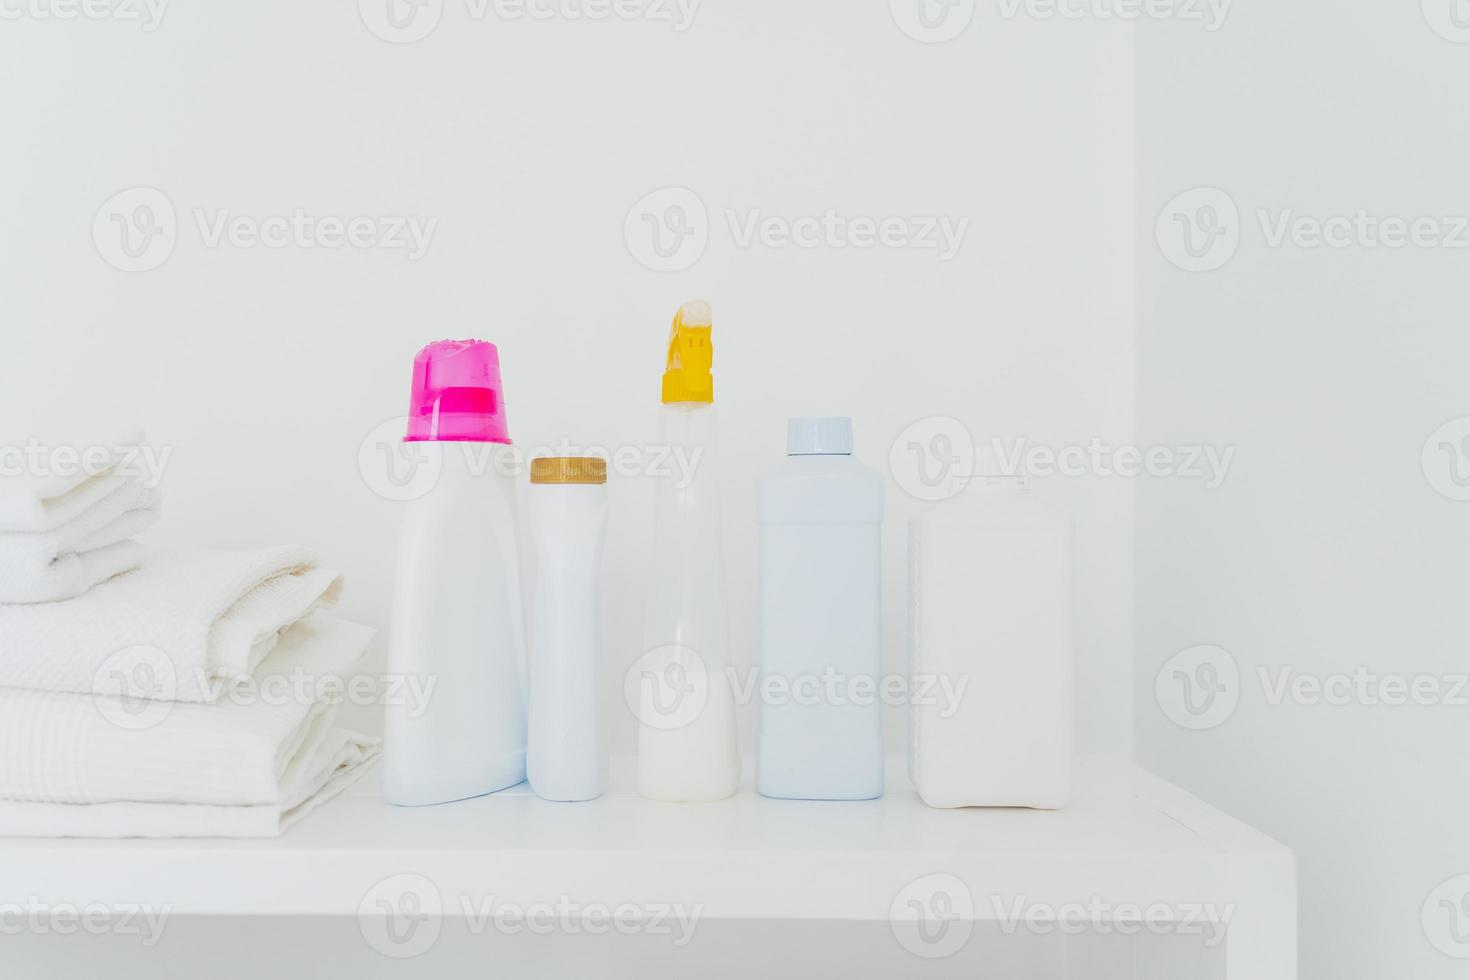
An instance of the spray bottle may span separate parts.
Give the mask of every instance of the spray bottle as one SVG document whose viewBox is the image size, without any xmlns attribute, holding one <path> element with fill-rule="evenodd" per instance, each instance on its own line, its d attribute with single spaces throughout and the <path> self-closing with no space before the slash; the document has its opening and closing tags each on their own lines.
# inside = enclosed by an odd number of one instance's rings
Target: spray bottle
<svg viewBox="0 0 1470 980">
<path fill-rule="evenodd" d="M 734 694 L 729 675 L 730 655 L 719 501 L 716 416 L 713 401 L 711 308 L 698 300 L 681 307 L 673 321 L 663 382 L 658 445 L 685 456 L 688 477 L 666 477 L 659 485 L 652 534 L 643 653 L 629 679 L 636 682 L 639 720 L 638 790 L 645 798 L 667 801 L 711 801 L 733 795 L 741 772 L 736 737 Z"/>
</svg>

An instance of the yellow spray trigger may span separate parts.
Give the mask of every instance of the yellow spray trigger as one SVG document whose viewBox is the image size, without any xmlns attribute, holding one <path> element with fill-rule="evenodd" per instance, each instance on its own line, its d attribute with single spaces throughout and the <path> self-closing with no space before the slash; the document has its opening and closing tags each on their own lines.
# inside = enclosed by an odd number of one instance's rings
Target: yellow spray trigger
<svg viewBox="0 0 1470 980">
<path fill-rule="evenodd" d="M 666 369 L 662 381 L 662 401 L 667 404 L 684 402 L 713 403 L 712 352 L 712 310 L 707 302 L 697 300 L 684 304 L 675 315 L 670 337 Z"/>
</svg>

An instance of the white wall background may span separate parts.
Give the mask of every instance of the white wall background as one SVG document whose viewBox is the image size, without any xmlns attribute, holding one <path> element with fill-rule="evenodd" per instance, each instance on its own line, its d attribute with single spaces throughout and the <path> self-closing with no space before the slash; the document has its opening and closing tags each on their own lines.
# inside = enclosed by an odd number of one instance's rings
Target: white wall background
<svg viewBox="0 0 1470 980">
<path fill-rule="evenodd" d="M 1180 24 L 1143 27 L 1138 38 L 1139 441 L 1233 445 L 1237 454 L 1225 485 L 1210 493 L 1186 482 L 1161 481 L 1138 488 L 1136 747 L 1142 761 L 1287 844 L 1298 852 L 1302 976 L 1349 980 L 1463 977 L 1467 926 L 1470 818 L 1470 714 L 1463 703 L 1391 706 L 1370 699 L 1403 697 L 1381 681 L 1337 706 L 1273 692 L 1283 678 L 1327 681 L 1358 673 L 1452 687 L 1467 668 L 1464 634 L 1470 504 L 1447 498 L 1465 468 L 1459 430 L 1433 440 L 1426 470 L 1420 452 L 1441 423 L 1470 415 L 1465 319 L 1467 242 L 1447 247 L 1273 247 L 1258 216 L 1325 219 L 1364 210 L 1380 219 L 1469 215 L 1470 120 L 1465 112 L 1470 46 L 1448 41 L 1429 26 L 1450 24 L 1451 3 L 1295 3 L 1239 3 L 1214 35 Z M 1183 214 L 1205 245 L 1195 199 L 1171 205 L 1174 195 L 1203 185 L 1227 192 L 1240 214 L 1204 261 L 1216 265 L 1238 237 L 1235 255 L 1214 271 L 1184 272 L 1174 237 L 1165 253 L 1154 240 L 1155 217 Z M 1175 655 L 1202 643 L 1228 651 L 1209 655 L 1221 689 L 1211 708 L 1195 671 L 1203 659 Z M 1191 679 L 1192 716 L 1175 669 Z"/>
<path fill-rule="evenodd" d="M 682 33 L 667 22 L 473 17 L 464 0 L 445 0 L 437 28 L 417 43 L 389 44 L 369 31 L 354 3 L 178 3 L 151 32 L 121 20 L 59 19 L 17 6 L 0 35 L 3 236 L 0 240 L 0 421 L 13 436 L 42 418 L 81 426 L 134 418 L 174 451 L 157 543 L 246 546 L 299 541 L 348 574 L 347 615 L 385 626 L 399 507 L 374 495 L 358 474 L 357 447 L 378 424 L 405 411 L 411 358 L 421 343 L 447 336 L 482 336 L 501 345 L 513 433 L 520 443 L 642 444 L 651 439 L 668 320 L 681 301 L 702 295 L 714 303 L 727 478 L 727 538 L 737 650 L 753 664 L 754 484 L 760 469 L 782 452 L 786 415 L 851 413 L 863 457 L 881 467 L 898 432 L 925 415 L 957 416 L 982 443 L 997 435 L 1055 447 L 1132 439 L 1132 51 L 1126 26 L 1008 19 L 982 4 L 967 31 L 945 44 L 921 43 L 902 32 L 885 3 L 705 2 Z M 1078 518 L 1083 751 L 1130 751 L 1132 487 L 1125 481 L 1056 478 L 1038 490 Z M 724 211 L 794 218 L 830 208 L 846 216 L 969 219 L 962 249 L 948 262 L 930 250 L 736 247 Z M 301 208 L 314 217 L 410 215 L 439 222 L 424 258 L 409 262 L 401 251 L 208 246 L 196 222 L 229 213 L 257 220 Z M 640 265 L 624 241 L 624 216 L 647 193 L 671 185 L 695 190 L 711 215 L 707 249 L 687 271 L 660 274 Z M 154 270 L 124 273 L 105 262 L 92 238 L 93 217 L 115 193 L 140 185 L 166 192 L 179 221 L 174 252 Z M 643 486 L 614 486 L 607 635 L 618 669 L 637 656 Z M 887 609 L 891 665 L 902 663 L 904 521 L 918 505 L 890 482 Z M 628 746 L 632 720 L 619 714 L 619 744 Z"/>
<path fill-rule="evenodd" d="M 373 36 L 354 5 L 272 3 L 167 5 L 157 29 L 7 6 L 1 35 L 0 436 L 136 419 L 173 452 L 158 544 L 309 544 L 348 575 L 347 614 L 385 626 L 398 509 L 363 483 L 357 447 L 378 424 L 403 412 L 413 351 L 439 336 L 483 335 L 502 346 L 513 432 L 520 443 L 642 444 L 651 439 L 664 334 L 673 308 L 695 295 L 714 301 L 727 483 L 727 542 L 737 647 L 753 662 L 753 482 L 780 449 L 787 414 L 851 412 L 864 457 L 881 467 L 896 435 L 923 416 L 958 416 L 977 440 L 1235 447 L 1227 483 L 1209 492 L 1196 480 L 1144 481 L 1137 491 L 1137 602 L 1133 602 L 1134 482 L 1101 478 L 1042 480 L 1039 490 L 1079 519 L 1082 749 L 1137 752 L 1141 760 L 1294 847 L 1300 855 L 1304 976 L 1460 976 L 1464 966 L 1442 951 L 1470 858 L 1466 711 L 1450 706 L 1271 703 L 1270 684 L 1301 675 L 1451 678 L 1466 667 L 1460 636 L 1470 504 L 1458 501 L 1458 431 L 1430 439 L 1441 423 L 1466 416 L 1463 249 L 1272 246 L 1260 219 L 1467 215 L 1469 53 L 1443 4 L 1236 3 L 1218 32 L 1194 22 L 1140 24 L 1136 56 L 1130 28 L 1115 22 L 1002 17 L 1000 5 L 980 4 L 967 31 L 941 45 L 906 37 L 883 3 L 703 2 L 685 32 L 666 22 L 505 19 L 450 1 L 427 38 L 398 46 Z M 930 250 L 738 247 L 724 212 L 796 218 L 832 209 L 846 216 L 969 219 L 964 245 L 950 262 Z M 206 246 L 196 223 L 225 211 L 256 220 L 300 208 L 313 216 L 438 219 L 426 256 L 410 262 L 400 251 Z M 114 193 L 140 185 L 165 191 L 178 216 L 178 241 L 166 262 L 148 272 L 118 272 L 93 244 L 93 218 Z M 711 218 L 704 254 L 686 271 L 652 272 L 627 247 L 623 219 L 644 194 L 670 185 L 694 189 Z M 635 479 L 615 486 L 606 634 L 617 667 L 636 656 L 644 489 Z M 1203 220 L 1181 191 L 1218 187 L 1238 209 L 1236 253 L 1213 272 L 1186 272 L 1174 238 L 1155 241 L 1155 218 Z M 1213 716 L 1189 715 L 1173 673 L 1198 666 L 1174 655 L 1204 643 L 1226 649 L 1239 677 Z M 890 480 L 887 611 L 891 664 L 902 654 L 903 521 L 920 506 Z M 1138 296 L 1136 432 L 1133 299 Z"/>
</svg>

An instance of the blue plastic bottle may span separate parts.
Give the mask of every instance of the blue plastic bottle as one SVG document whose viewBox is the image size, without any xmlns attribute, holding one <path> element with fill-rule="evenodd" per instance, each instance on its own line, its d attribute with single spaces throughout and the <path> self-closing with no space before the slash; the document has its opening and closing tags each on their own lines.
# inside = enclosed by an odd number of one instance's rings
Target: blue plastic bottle
<svg viewBox="0 0 1470 980">
<path fill-rule="evenodd" d="M 781 798 L 841 800 L 870 799 L 883 794 L 883 759 L 881 684 L 881 525 L 883 514 L 883 483 L 879 474 L 854 458 L 851 420 L 847 418 L 792 419 L 788 426 L 787 457 L 770 471 L 760 486 L 761 721 L 758 748 L 757 788 L 762 795 Z"/>
</svg>

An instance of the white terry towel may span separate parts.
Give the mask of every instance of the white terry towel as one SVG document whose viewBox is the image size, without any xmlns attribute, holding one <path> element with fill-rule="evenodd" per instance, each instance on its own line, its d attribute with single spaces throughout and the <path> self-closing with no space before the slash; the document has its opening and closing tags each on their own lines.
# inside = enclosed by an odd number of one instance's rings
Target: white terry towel
<svg viewBox="0 0 1470 980">
<path fill-rule="evenodd" d="M 109 441 L 93 441 L 50 438 L 0 441 L 0 532 L 35 532 L 55 529 L 82 515 L 115 489 L 120 481 L 129 480 L 152 488 L 160 475 L 144 465 L 143 434 L 134 428 Z M 156 467 L 162 465 L 156 456 L 148 459 Z"/>
<path fill-rule="evenodd" d="M 59 601 L 81 595 L 100 582 L 138 567 L 146 551 L 131 539 L 157 521 L 160 495 L 134 476 L 112 475 L 93 480 L 85 489 L 91 498 L 86 506 L 47 513 L 49 526 L 0 532 L 0 603 L 27 603 Z"/>
<path fill-rule="evenodd" d="M 119 573 L 137 567 L 144 551 L 129 540 L 157 520 L 158 496 L 155 487 L 161 460 L 143 444 L 142 434 L 134 428 L 109 441 L 31 438 L 0 443 L 0 603 L 45 602 L 70 598 Z"/>
<path fill-rule="evenodd" d="M 0 686 L 75 693 L 114 693 L 157 700 L 198 702 L 217 700 L 230 684 L 248 678 L 276 643 L 280 632 L 317 607 L 334 603 L 340 591 L 339 574 L 315 567 L 313 554 L 293 547 L 242 551 L 220 550 L 148 551 L 140 567 L 99 584 L 82 596 L 55 603 L 0 606 Z"/>
<path fill-rule="evenodd" d="M 380 740 L 334 728 L 302 771 L 310 773 L 278 802 L 250 806 L 201 804 L 116 802 L 85 805 L 0 800 L 0 836 L 20 837 L 163 838 L 274 838 L 309 813 L 351 786 L 368 771 L 381 753 Z"/>
<path fill-rule="evenodd" d="M 131 704 L 113 697 L 0 689 L 0 836 L 271 836 L 355 781 L 378 756 L 378 741 L 333 727 L 338 701 L 375 631 L 317 614 L 289 629 L 248 688 L 238 688 L 218 704 Z"/>
<path fill-rule="evenodd" d="M 138 702 L 107 696 L 0 688 L 0 799 L 85 804 L 119 801 L 251 805 L 280 801 L 290 768 L 321 743 L 332 726 L 337 707 L 375 630 L 318 613 L 289 628 L 248 684 L 234 688 L 217 703 Z"/>
</svg>

